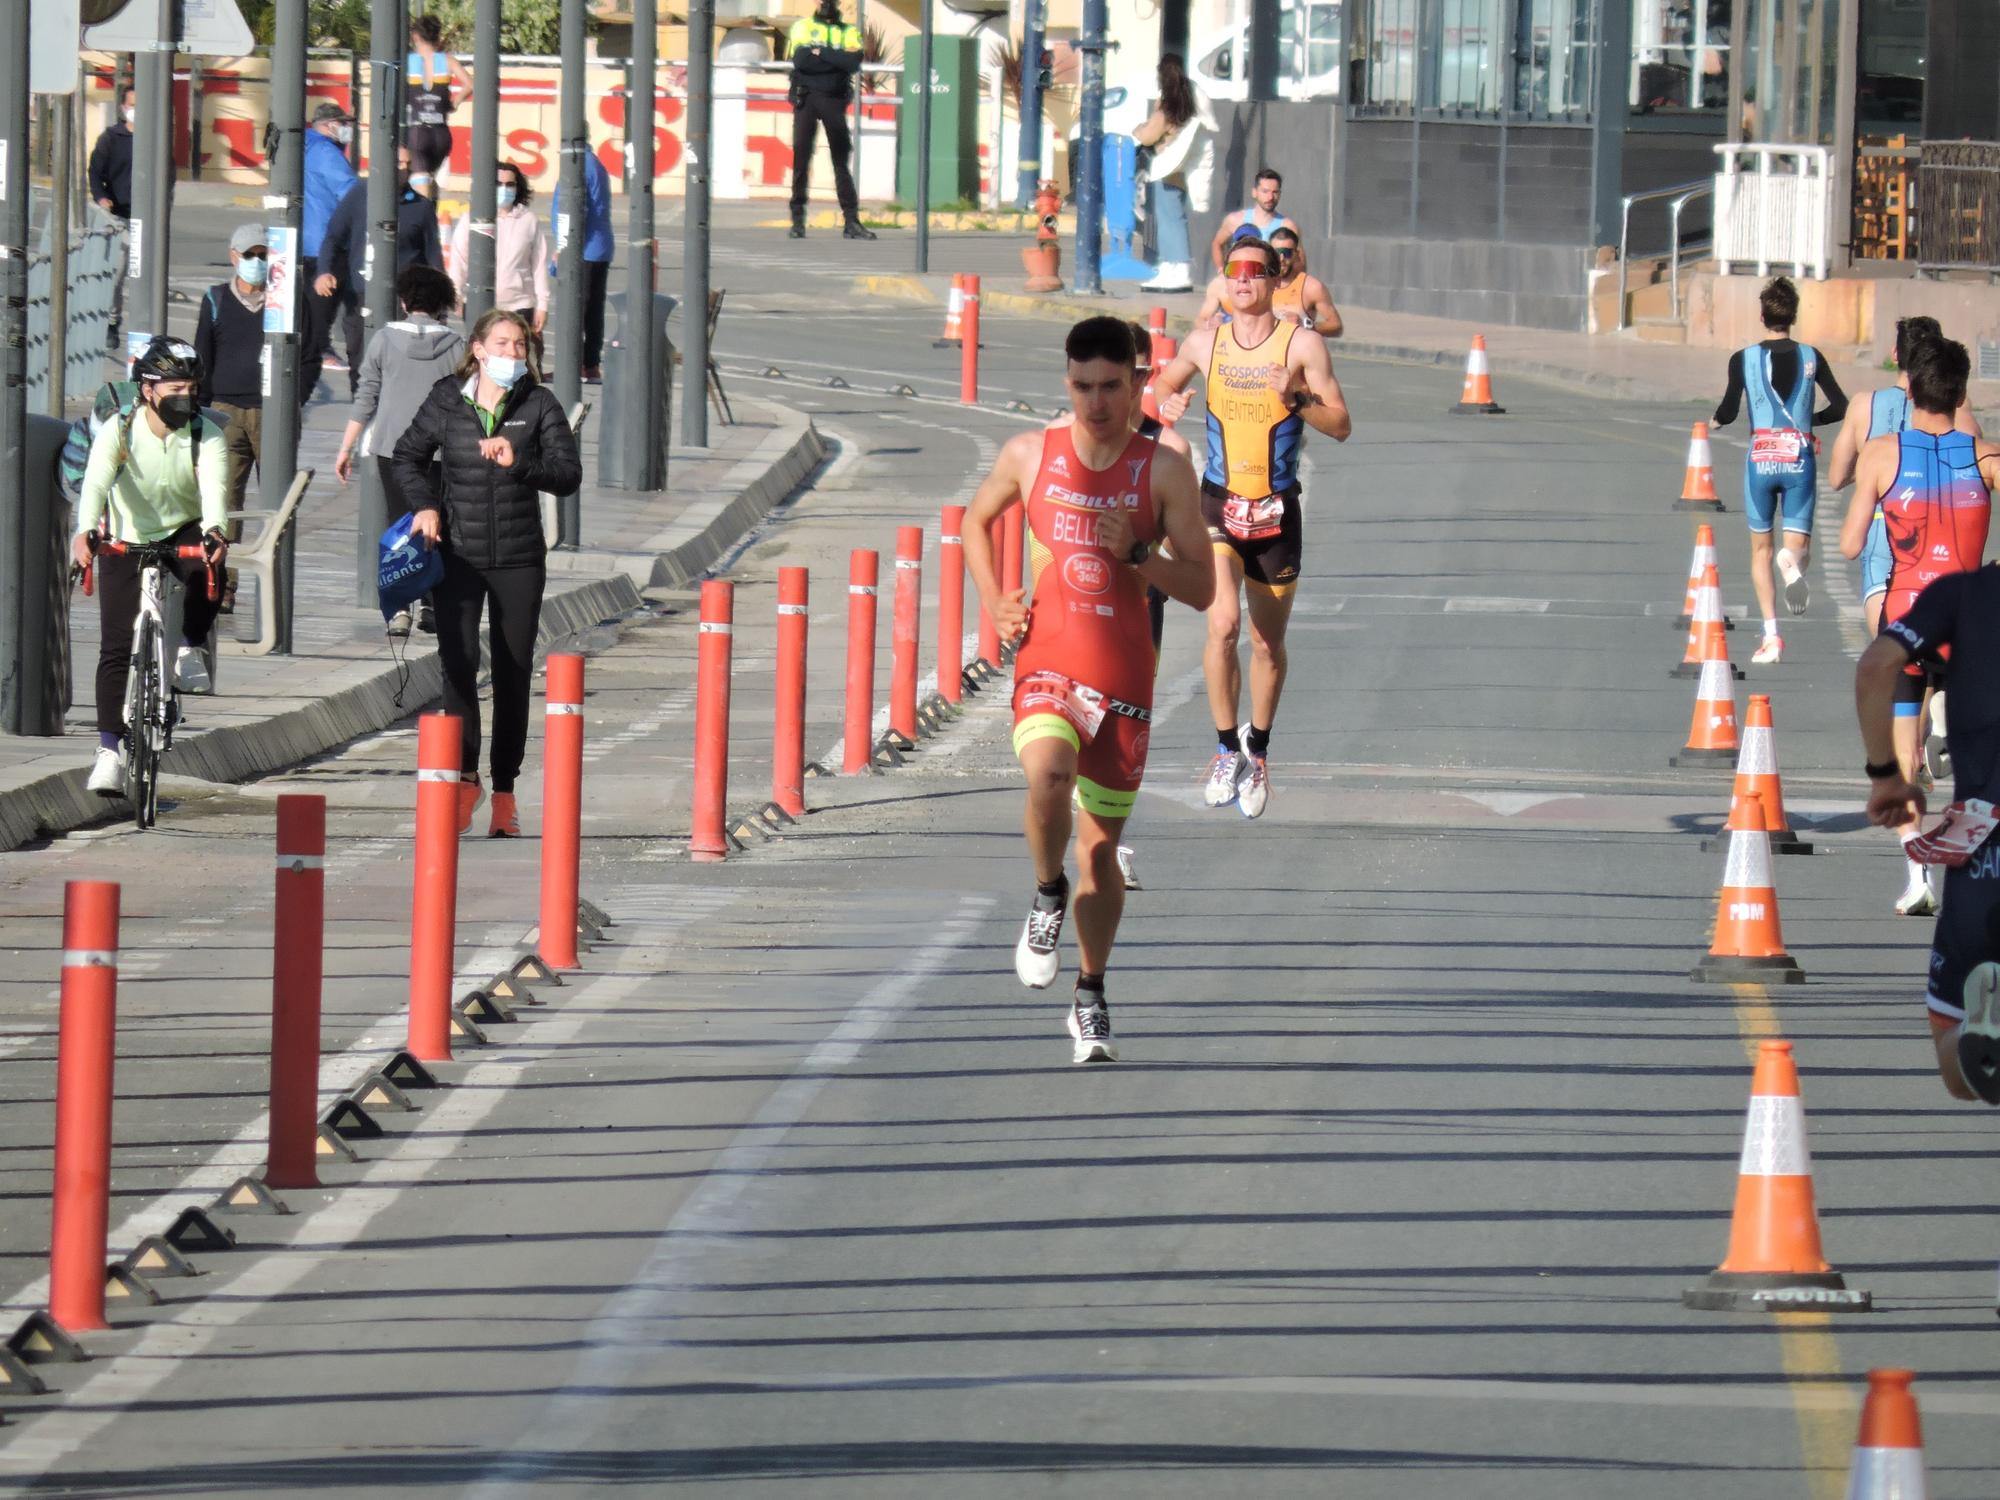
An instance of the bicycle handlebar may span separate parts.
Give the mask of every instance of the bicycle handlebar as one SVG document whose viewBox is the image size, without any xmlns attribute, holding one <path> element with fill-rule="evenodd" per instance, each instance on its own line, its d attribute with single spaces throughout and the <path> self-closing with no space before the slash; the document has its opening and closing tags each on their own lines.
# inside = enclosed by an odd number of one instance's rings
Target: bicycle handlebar
<svg viewBox="0 0 2000 1500">
<path fill-rule="evenodd" d="M 210 558 L 207 548 L 200 544 L 178 546 L 163 542 L 144 543 L 115 540 L 108 538 L 94 538 L 91 544 L 93 552 L 108 552 L 114 555 L 137 557 L 143 562 L 155 562 L 167 560 L 204 560 L 208 562 L 205 572 L 207 581 L 207 597 L 212 601 L 220 597 L 220 567 Z M 89 576 L 87 572 L 85 578 L 87 595 Z"/>
</svg>

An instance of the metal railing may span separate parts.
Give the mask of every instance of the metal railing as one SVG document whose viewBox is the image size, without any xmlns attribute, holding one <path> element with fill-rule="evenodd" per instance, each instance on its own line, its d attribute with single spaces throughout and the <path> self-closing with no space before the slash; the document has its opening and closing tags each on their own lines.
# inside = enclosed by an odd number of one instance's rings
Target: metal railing
<svg viewBox="0 0 2000 1500">
<path fill-rule="evenodd" d="M 1616 329 L 1621 332 L 1627 327 L 1626 306 L 1628 290 L 1630 220 L 1634 206 L 1646 202 L 1669 200 L 1670 244 L 1667 253 L 1673 317 L 1678 322 L 1682 316 L 1679 273 L 1683 249 L 1706 248 L 1702 246 L 1683 247 L 1681 233 L 1681 216 L 1688 203 L 1714 192 L 1713 180 L 1705 179 L 1626 195 L 1622 199 Z"/>
<path fill-rule="evenodd" d="M 1917 264 L 1921 271 L 1973 270 L 2000 275 L 2000 144 L 1989 141 L 1923 141 L 1916 174 Z"/>
<path fill-rule="evenodd" d="M 1729 143 L 1716 145 L 1715 255 L 1721 275 L 1732 275 L 1732 267 L 1754 267 L 1756 276 L 1766 276 L 1775 265 L 1824 280 L 1828 275 L 1832 237 L 1830 227 L 1831 153 L 1828 147 L 1775 143 Z"/>
</svg>

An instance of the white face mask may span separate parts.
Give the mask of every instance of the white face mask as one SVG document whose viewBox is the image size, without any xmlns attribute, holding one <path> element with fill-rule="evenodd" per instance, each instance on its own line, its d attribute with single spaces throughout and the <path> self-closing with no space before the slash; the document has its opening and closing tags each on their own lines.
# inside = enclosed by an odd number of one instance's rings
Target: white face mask
<svg viewBox="0 0 2000 1500">
<path fill-rule="evenodd" d="M 333 131 L 333 138 L 342 145 L 352 144 L 354 132 L 353 126 L 345 121 L 334 124 Z"/>
<path fill-rule="evenodd" d="M 128 126 L 134 122 L 136 115 L 136 107 L 131 105 L 122 106 L 121 114 L 124 121 Z"/>
<path fill-rule="evenodd" d="M 245 285 L 258 286 L 266 285 L 268 274 L 268 260 L 262 256 L 242 256 L 237 263 L 237 276 Z"/>
<path fill-rule="evenodd" d="M 525 360 L 512 357 L 489 355 L 482 357 L 481 363 L 484 374 L 491 383 L 504 390 L 510 389 L 528 372 Z"/>
</svg>

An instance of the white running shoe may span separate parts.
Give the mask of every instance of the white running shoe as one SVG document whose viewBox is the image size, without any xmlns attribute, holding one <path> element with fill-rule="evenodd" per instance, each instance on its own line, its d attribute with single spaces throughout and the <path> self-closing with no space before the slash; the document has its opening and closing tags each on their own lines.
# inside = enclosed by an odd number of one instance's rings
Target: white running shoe
<svg viewBox="0 0 2000 1500">
<path fill-rule="evenodd" d="M 1975 965 L 1965 980 L 1962 993 L 1965 1016 L 1958 1040 L 1958 1053 L 1961 1070 L 1968 1084 L 1989 1104 L 2000 1104 L 2000 964 L 1989 961 Z"/>
<path fill-rule="evenodd" d="M 1928 874 L 1913 870 L 1905 890 L 1895 903 L 1895 910 L 1898 915 L 1911 916 L 1928 916 L 1937 914 L 1938 904 Z"/>
<path fill-rule="evenodd" d="M 1783 645 L 1781 636 L 1765 636 L 1751 658 L 1751 663 L 1757 665 L 1777 664 L 1781 661 Z"/>
<path fill-rule="evenodd" d="M 1038 892 L 1031 904 L 1016 950 L 1016 975 L 1025 986 L 1043 990 L 1053 983 L 1060 970 L 1060 942 L 1066 909 L 1066 894 L 1051 907 L 1043 905 L 1045 898 Z"/>
<path fill-rule="evenodd" d="M 1796 555 L 1788 548 L 1781 548 L 1776 552 L 1775 561 L 1783 582 L 1783 591 L 1786 604 L 1792 616 L 1800 616 L 1806 612 L 1810 598 L 1810 587 L 1799 565 Z"/>
<path fill-rule="evenodd" d="M 88 791 L 107 798 L 121 797 L 125 795 L 126 770 L 126 756 L 124 748 L 112 749 L 100 745 L 96 750 L 87 783 Z"/>
<path fill-rule="evenodd" d="M 1246 819 L 1255 819 L 1263 814 L 1268 804 L 1269 792 L 1266 758 L 1247 751 L 1243 758 L 1246 764 L 1246 770 L 1238 789 L 1238 809 Z"/>
<path fill-rule="evenodd" d="M 183 643 L 177 650 L 174 666 L 174 679 L 177 690 L 185 694 L 206 694 L 212 692 L 212 680 L 201 648 Z"/>
<path fill-rule="evenodd" d="M 1226 807 L 1237 799 L 1239 784 L 1246 772 L 1244 754 L 1219 749 L 1212 760 L 1203 789 L 1203 798 L 1206 805 L 1213 808 Z"/>
<path fill-rule="evenodd" d="M 1093 994 L 1087 1004 L 1084 991 L 1078 990 L 1067 1019 L 1068 1029 L 1074 1041 L 1073 1063 L 1081 1065 L 1097 1062 L 1115 1062 L 1119 1058 L 1112 1033 L 1107 1004 L 1101 994 Z"/>
<path fill-rule="evenodd" d="M 1134 852 L 1131 847 L 1121 845 L 1116 848 L 1116 858 L 1124 885 L 1127 890 L 1139 890 L 1143 888 L 1136 872 Z"/>
</svg>

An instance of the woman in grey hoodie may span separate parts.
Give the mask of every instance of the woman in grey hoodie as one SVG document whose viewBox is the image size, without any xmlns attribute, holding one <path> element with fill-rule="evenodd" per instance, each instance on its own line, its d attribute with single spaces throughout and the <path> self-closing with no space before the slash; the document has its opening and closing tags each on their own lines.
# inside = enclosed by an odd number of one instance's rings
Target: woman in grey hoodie
<svg viewBox="0 0 2000 1500">
<path fill-rule="evenodd" d="M 343 485 L 350 481 L 358 442 L 362 457 L 374 456 L 387 504 L 387 517 L 392 522 L 411 510 L 394 476 L 392 455 L 399 438 L 438 380 L 453 373 L 465 348 L 461 335 L 441 322 L 456 304 L 456 289 L 448 274 L 418 263 L 405 269 L 397 279 L 397 292 L 406 318 L 389 324 L 370 340 L 356 377 L 354 400 L 334 468 Z M 390 634 L 408 635 L 411 623 L 406 610 L 390 621 Z M 430 604 L 424 601 L 425 629 L 429 629 Z"/>
</svg>

